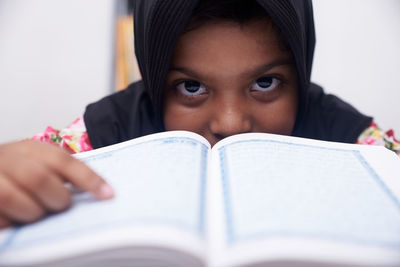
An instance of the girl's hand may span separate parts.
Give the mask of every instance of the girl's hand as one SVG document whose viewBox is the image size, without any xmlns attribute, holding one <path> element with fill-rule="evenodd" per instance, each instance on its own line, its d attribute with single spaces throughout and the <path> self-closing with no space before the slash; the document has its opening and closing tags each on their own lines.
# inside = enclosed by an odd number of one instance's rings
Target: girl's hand
<svg viewBox="0 0 400 267">
<path fill-rule="evenodd" d="M 35 221 L 47 214 L 51 212 L 58 212 L 66 209 L 70 205 L 71 197 L 71 191 L 64 185 L 67 181 L 79 189 L 90 192 L 98 199 L 107 199 L 112 198 L 114 194 L 112 188 L 99 176 L 83 163 L 56 146 L 41 143 L 37 141 L 27 140 L 18 142 L 0 145 L 0 229 L 11 225 L 15 223 L 27 223 Z"/>
</svg>

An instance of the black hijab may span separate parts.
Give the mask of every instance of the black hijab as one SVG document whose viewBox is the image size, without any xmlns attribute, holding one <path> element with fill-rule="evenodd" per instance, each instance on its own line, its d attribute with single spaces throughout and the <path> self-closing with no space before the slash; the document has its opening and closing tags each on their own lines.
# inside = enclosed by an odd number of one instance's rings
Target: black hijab
<svg viewBox="0 0 400 267">
<path fill-rule="evenodd" d="M 165 78 L 167 74 L 175 45 L 188 22 L 195 7 L 199 0 L 134 0 L 133 4 L 135 24 L 135 50 L 142 77 L 142 81 L 132 84 L 125 90 L 106 97 L 99 101 L 87 106 L 84 119 L 91 143 L 96 148 L 116 143 L 152 133 L 164 131 L 162 120 L 162 94 Z M 287 42 L 294 57 L 299 79 L 299 106 L 295 125 L 292 135 L 322 140 L 354 143 L 363 130 L 367 128 L 372 119 L 360 113 L 350 105 L 332 95 L 328 95 L 323 92 L 322 88 L 310 82 L 311 71 L 315 44 L 315 35 L 312 6 L 311 0 L 257 0 L 281 31 Z"/>
</svg>

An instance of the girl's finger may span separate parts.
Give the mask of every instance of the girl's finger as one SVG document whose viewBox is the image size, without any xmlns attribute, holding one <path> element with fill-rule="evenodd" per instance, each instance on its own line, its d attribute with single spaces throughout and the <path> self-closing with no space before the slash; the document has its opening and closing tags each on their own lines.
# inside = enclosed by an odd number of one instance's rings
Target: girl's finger
<svg viewBox="0 0 400 267">
<path fill-rule="evenodd" d="M 14 168 L 8 171 L 9 178 L 18 186 L 26 191 L 34 199 L 46 209 L 51 212 L 65 210 L 69 205 L 71 200 L 70 191 L 64 186 L 64 181 L 51 170 L 31 159 L 21 159 L 19 168 Z"/>
<path fill-rule="evenodd" d="M 9 220 L 4 217 L 0 216 L 0 230 L 1 230 L 8 227 L 12 226 L 12 224 Z"/>
<path fill-rule="evenodd" d="M 46 152 L 40 149 L 33 149 L 32 152 L 36 158 L 42 157 L 41 158 L 54 172 L 67 181 L 71 183 L 79 189 L 90 192 L 99 199 L 108 199 L 114 197 L 114 192 L 111 186 L 102 178 L 82 162 L 56 147 L 48 145 L 43 145 L 38 142 L 34 142 L 38 146 L 45 147 Z"/>
<path fill-rule="evenodd" d="M 18 222 L 22 223 L 31 222 L 35 221 L 41 217 L 45 214 L 45 210 L 33 199 L 25 192 L 18 187 L 18 186 L 11 182 L 9 178 L 4 175 L 0 173 L 0 213 L 8 220 L 14 222 Z"/>
</svg>

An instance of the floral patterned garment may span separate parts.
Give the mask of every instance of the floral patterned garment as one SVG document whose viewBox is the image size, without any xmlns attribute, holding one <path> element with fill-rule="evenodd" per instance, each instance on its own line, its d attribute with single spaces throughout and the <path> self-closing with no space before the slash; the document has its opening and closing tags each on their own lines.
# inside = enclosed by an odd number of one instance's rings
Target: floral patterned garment
<svg viewBox="0 0 400 267">
<path fill-rule="evenodd" d="M 393 130 L 389 130 L 385 132 L 380 129 L 377 125 L 376 123 L 372 122 L 368 128 L 360 135 L 356 143 L 358 144 L 375 145 L 379 145 L 384 146 L 389 149 L 400 155 L 400 141 L 395 138 L 394 136 L 394 132 Z"/>
<path fill-rule="evenodd" d="M 54 144 L 66 149 L 68 151 L 73 154 L 74 153 L 89 151 L 93 149 L 88 136 L 82 115 L 74 121 L 70 126 L 64 129 L 60 130 L 55 129 L 49 126 L 44 132 L 34 136 L 30 139 L 41 141 L 42 142 Z"/>
<path fill-rule="evenodd" d="M 74 121 L 69 127 L 61 130 L 57 130 L 49 126 L 43 133 L 33 136 L 32 139 L 61 146 L 71 153 L 78 153 L 92 150 L 93 148 L 90 143 L 82 115 Z M 358 144 L 375 145 L 382 145 L 395 152 L 400 156 L 400 141 L 395 138 L 393 130 L 391 130 L 384 132 L 378 127 L 376 123 L 372 122 L 368 128 L 361 134 L 356 143 Z"/>
</svg>

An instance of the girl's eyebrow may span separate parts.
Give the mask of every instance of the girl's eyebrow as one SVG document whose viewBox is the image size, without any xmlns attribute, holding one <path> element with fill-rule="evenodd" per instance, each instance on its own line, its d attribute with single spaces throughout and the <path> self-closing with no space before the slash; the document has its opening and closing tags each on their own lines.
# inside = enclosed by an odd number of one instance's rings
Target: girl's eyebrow
<svg viewBox="0 0 400 267">
<path fill-rule="evenodd" d="M 259 66 L 256 67 L 246 71 L 243 73 L 241 73 L 241 75 L 258 76 L 278 66 L 285 65 L 293 64 L 293 62 L 292 58 L 286 58 L 284 59 L 279 59 L 265 65 Z M 177 71 L 189 76 L 194 77 L 202 77 L 194 71 L 184 67 L 176 66 L 171 66 L 170 70 L 168 71 Z"/>
<path fill-rule="evenodd" d="M 199 75 L 198 75 L 193 71 L 187 68 L 183 67 L 175 66 L 171 66 L 170 70 L 168 71 L 177 71 L 182 73 L 188 76 L 195 77 L 199 77 Z"/>
<path fill-rule="evenodd" d="M 268 64 L 258 67 L 258 66 L 250 70 L 243 73 L 243 75 L 256 76 L 262 75 L 263 74 L 278 66 L 286 65 L 290 65 L 294 63 L 293 62 L 292 58 L 286 58 L 282 59 L 279 59 L 272 62 Z"/>
</svg>

